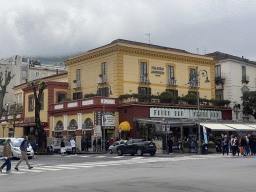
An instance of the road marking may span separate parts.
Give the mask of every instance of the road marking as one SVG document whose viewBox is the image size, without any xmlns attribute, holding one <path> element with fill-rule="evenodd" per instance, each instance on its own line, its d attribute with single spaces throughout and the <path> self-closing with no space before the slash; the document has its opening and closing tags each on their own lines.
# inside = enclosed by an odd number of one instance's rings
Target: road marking
<svg viewBox="0 0 256 192">
<path fill-rule="evenodd" d="M 111 157 L 117 159 L 126 157 L 124 156 L 119 156 L 115 157 Z"/>
<path fill-rule="evenodd" d="M 42 167 L 37 167 L 33 169 L 45 170 L 56 171 L 62 170 L 60 169 L 53 169 L 49 167 L 44 167 L 46 168 Z"/>
<path fill-rule="evenodd" d="M 95 158 L 105 158 L 107 156 L 98 156 Z"/>
<path fill-rule="evenodd" d="M 93 155 L 89 155 L 85 156 L 78 156 L 84 158 L 91 157 Z"/>
</svg>

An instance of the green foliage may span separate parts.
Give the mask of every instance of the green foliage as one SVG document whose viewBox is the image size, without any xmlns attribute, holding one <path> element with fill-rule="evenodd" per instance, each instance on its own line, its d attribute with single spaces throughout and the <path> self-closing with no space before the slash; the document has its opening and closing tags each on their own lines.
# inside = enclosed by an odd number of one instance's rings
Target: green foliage
<svg viewBox="0 0 256 192">
<path fill-rule="evenodd" d="M 256 91 L 247 91 L 249 92 L 244 92 L 242 97 L 241 97 L 243 109 L 243 114 L 248 115 L 253 115 L 253 114 L 256 110 Z"/>
<path fill-rule="evenodd" d="M 69 98 L 63 98 L 61 101 L 61 102 L 70 101 L 72 100 Z"/>
<path fill-rule="evenodd" d="M 197 103 L 197 95 L 190 93 L 187 94 L 187 95 L 182 98 L 182 100 L 186 102 L 191 105 L 196 105 Z"/>
<path fill-rule="evenodd" d="M 160 97 L 160 103 L 172 103 L 173 102 L 175 98 L 171 92 L 167 91 L 163 92 L 162 92 L 159 97 Z"/>
<path fill-rule="evenodd" d="M 218 106 L 223 107 L 230 104 L 230 101 L 228 100 L 216 100 L 212 99 L 211 101 L 210 99 L 211 103 L 215 106 Z"/>
<path fill-rule="evenodd" d="M 128 140 L 130 136 L 130 131 L 123 131 L 123 140 Z"/>
<path fill-rule="evenodd" d="M 137 127 L 139 135 L 138 139 L 139 138 L 147 138 L 148 133 L 148 129 L 147 125 L 143 124 L 139 124 L 139 126 Z"/>
<path fill-rule="evenodd" d="M 209 143 L 208 141 L 207 147 L 210 148 L 216 148 L 216 146 L 214 142 L 210 141 Z"/>
<path fill-rule="evenodd" d="M 90 98 L 98 95 L 91 93 L 90 94 L 86 94 L 85 93 L 84 98 Z"/>
</svg>

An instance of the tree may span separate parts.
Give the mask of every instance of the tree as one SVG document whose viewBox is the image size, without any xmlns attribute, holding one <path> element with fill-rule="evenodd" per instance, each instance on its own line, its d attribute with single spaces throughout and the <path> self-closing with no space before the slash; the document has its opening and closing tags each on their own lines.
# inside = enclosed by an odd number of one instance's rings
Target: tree
<svg viewBox="0 0 256 192">
<path fill-rule="evenodd" d="M 172 103 L 174 100 L 175 99 L 172 93 L 168 91 L 164 91 L 166 92 L 162 92 L 159 97 L 160 97 L 160 103 Z"/>
<path fill-rule="evenodd" d="M 10 109 L 10 114 L 13 115 L 13 119 L 8 121 L 10 124 L 13 124 L 13 133 L 14 131 L 13 135 L 15 135 L 15 130 L 17 118 L 17 115 L 22 112 L 23 109 L 22 106 L 18 105 L 15 101 L 14 104 L 10 107 L 11 111 Z M 19 122 L 20 122 L 23 120 L 20 118 Z"/>
<path fill-rule="evenodd" d="M 3 72 L 0 72 L 0 88 L 1 86 L 0 95 L 0 117 L 2 117 L 3 109 L 3 102 L 6 92 L 7 87 L 9 84 L 11 80 L 14 76 L 15 75 L 11 75 L 11 71 L 7 71 L 6 69 L 5 74 L 3 77 Z"/>
<path fill-rule="evenodd" d="M 42 107 L 43 92 L 44 90 L 47 86 L 45 82 L 41 82 L 37 81 L 38 82 L 29 82 L 28 85 L 32 87 L 34 93 L 35 107 L 35 118 L 36 130 L 38 134 L 38 145 L 39 151 L 43 150 L 45 134 L 44 128 L 41 123 L 40 117 L 41 105 Z M 38 93 L 37 95 L 37 91 L 38 89 Z"/>
<path fill-rule="evenodd" d="M 248 115 L 253 115 L 256 119 L 256 91 L 246 91 L 248 92 L 244 92 L 242 98 L 241 96 L 243 110 L 243 114 Z"/>
</svg>

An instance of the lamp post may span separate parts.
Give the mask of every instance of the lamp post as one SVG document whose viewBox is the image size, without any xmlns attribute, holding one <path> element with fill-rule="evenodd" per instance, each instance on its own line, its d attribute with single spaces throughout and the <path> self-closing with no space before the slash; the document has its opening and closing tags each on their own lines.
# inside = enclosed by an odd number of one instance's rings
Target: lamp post
<svg viewBox="0 0 256 192">
<path fill-rule="evenodd" d="M 1 122 L 1 124 L 3 128 L 3 139 L 4 137 L 4 130 L 7 124 L 7 123 L 8 122 L 5 121 Z"/>
<path fill-rule="evenodd" d="M 103 108 L 102 117 L 103 122 L 102 126 L 103 136 L 103 149 L 105 152 L 105 145 L 106 143 L 105 138 L 106 140 L 105 133 L 105 116 L 104 118 L 105 112 L 105 97 L 107 94 L 108 93 L 110 95 L 112 95 L 111 86 L 107 85 L 104 84 L 106 83 L 102 83 L 103 87 L 102 85 L 102 89 L 106 89 L 106 88 L 108 89 L 104 91 L 104 94 L 102 90 L 100 94 L 100 90 L 101 86 L 98 86 L 97 89 L 97 93 L 95 94 L 103 96 L 102 97 Z"/>
<path fill-rule="evenodd" d="M 201 145 L 202 145 L 201 141 L 201 137 L 200 122 L 200 103 L 199 94 L 200 80 L 200 76 L 205 77 L 206 77 L 205 83 L 209 83 L 208 75 L 206 70 L 199 70 L 198 72 L 198 66 L 197 66 L 194 74 L 190 74 L 190 78 L 188 84 L 190 84 L 191 89 L 192 88 L 196 88 L 197 90 L 197 106 L 198 110 L 197 114 L 198 120 L 198 136 L 199 140 L 198 147 L 198 152 L 200 155 L 201 151 Z M 194 86 L 191 86 L 192 85 Z"/>
<path fill-rule="evenodd" d="M 167 130 L 167 126 L 165 120 L 165 118 L 163 118 L 164 130 L 165 130 L 166 138 L 166 153 L 168 153 L 168 146 L 167 148 L 168 144 L 167 139 L 167 133 L 168 135 Z"/>
</svg>

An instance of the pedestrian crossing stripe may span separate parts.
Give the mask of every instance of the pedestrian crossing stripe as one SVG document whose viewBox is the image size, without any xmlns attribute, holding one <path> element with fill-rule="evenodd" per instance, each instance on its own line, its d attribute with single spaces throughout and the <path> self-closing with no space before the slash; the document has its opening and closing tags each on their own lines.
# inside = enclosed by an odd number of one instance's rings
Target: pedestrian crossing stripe
<svg viewBox="0 0 256 192">
<path fill-rule="evenodd" d="M 50 166 L 50 165 L 37 164 L 33 164 L 34 168 L 32 169 L 27 169 L 27 165 L 21 165 L 19 171 L 13 171 L 8 174 L 21 174 L 30 172 L 33 173 L 37 173 L 49 171 L 58 171 L 69 170 L 73 170 L 81 168 L 105 167 L 108 166 L 126 165 L 133 164 L 151 163 L 158 162 L 173 162 L 177 161 L 196 160 L 201 160 L 215 158 L 220 158 L 223 156 L 211 155 L 206 155 L 208 156 L 202 155 L 195 155 L 191 156 L 187 156 L 171 158 L 161 157 L 154 157 L 156 158 L 148 157 L 135 157 L 131 159 L 121 159 L 117 161 L 112 160 L 114 161 L 101 162 L 103 161 L 97 162 L 76 163 L 67 164 L 55 165 Z M 3 172 L 0 176 L 9 175 L 7 174 Z"/>
</svg>

